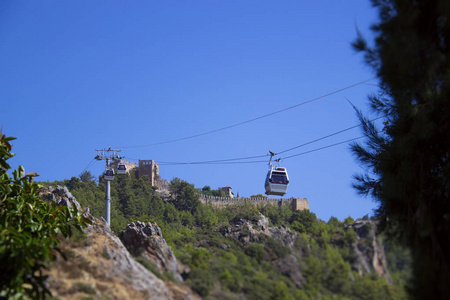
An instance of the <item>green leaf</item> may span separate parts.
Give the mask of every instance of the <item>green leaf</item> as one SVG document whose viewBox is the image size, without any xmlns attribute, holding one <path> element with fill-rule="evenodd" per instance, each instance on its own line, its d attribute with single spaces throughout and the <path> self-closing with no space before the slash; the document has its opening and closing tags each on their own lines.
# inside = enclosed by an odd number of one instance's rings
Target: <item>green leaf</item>
<svg viewBox="0 0 450 300">
<path fill-rule="evenodd" d="M 18 174 L 19 178 L 22 178 L 25 174 L 25 168 L 24 170 L 23 166 L 19 165 L 18 170 Z"/>
</svg>

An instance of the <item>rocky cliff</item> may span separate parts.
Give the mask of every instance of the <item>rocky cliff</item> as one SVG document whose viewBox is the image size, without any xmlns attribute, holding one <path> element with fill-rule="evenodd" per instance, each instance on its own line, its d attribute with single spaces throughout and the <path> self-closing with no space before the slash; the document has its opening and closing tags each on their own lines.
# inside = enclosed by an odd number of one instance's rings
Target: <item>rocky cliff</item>
<svg viewBox="0 0 450 300">
<path fill-rule="evenodd" d="M 392 285 L 392 281 L 387 268 L 386 257 L 382 240 L 376 233 L 376 223 L 369 220 L 357 220 L 349 226 L 356 232 L 357 238 L 355 242 L 352 246 L 352 250 L 356 254 L 357 260 L 352 264 L 352 268 L 362 275 L 366 273 L 375 273 L 379 276 L 385 277 L 388 282 Z"/>
<path fill-rule="evenodd" d="M 277 243 L 281 243 L 282 245 L 291 249 L 294 249 L 294 244 L 298 237 L 298 233 L 294 232 L 290 229 L 283 226 L 274 227 L 270 227 L 268 218 L 260 213 L 259 214 L 256 221 L 252 221 L 241 219 L 237 220 L 231 227 L 226 228 L 221 233 L 226 237 L 231 237 L 240 241 L 249 246 L 251 242 L 259 241 L 263 238 L 270 237 L 274 239 Z M 281 274 L 290 278 L 298 288 L 302 287 L 305 279 L 302 273 L 299 259 L 297 258 L 302 256 L 301 251 L 295 249 L 292 253 L 282 258 L 276 259 L 271 262 L 276 270 Z"/>
<path fill-rule="evenodd" d="M 86 228 L 84 234 L 77 234 L 69 239 L 63 239 L 60 245 L 60 251 L 62 255 L 57 255 L 57 260 L 48 270 L 47 286 L 54 296 L 60 299 L 80 299 L 84 297 L 93 297 L 101 299 L 200 299 L 192 292 L 189 287 L 181 282 L 181 276 L 176 272 L 178 268 L 176 259 L 162 236 L 160 228 L 155 224 L 139 225 L 130 224 L 121 236 L 124 240 L 129 242 L 128 246 L 136 250 L 143 246 L 141 252 L 143 257 L 153 262 L 161 269 L 173 273 L 175 281 L 164 281 L 141 264 L 136 261 L 118 237 L 113 234 L 103 219 L 99 219 L 87 214 L 93 224 Z M 79 205 L 67 190 L 58 186 L 55 190 L 51 188 L 40 193 L 42 198 L 51 199 L 62 205 Z"/>
<path fill-rule="evenodd" d="M 222 230 L 222 234 L 226 237 L 231 237 L 244 243 L 249 245 L 251 242 L 258 241 L 265 235 L 274 239 L 292 250 L 291 254 L 281 259 L 272 262 L 277 270 L 282 274 L 291 278 L 298 287 L 302 287 L 305 280 L 301 270 L 301 263 L 298 258 L 303 256 L 302 250 L 294 246 L 297 240 L 299 240 L 299 234 L 284 226 L 270 227 L 268 218 L 260 213 L 256 221 L 252 221 L 241 219 L 237 220 L 233 225 Z M 376 233 L 376 222 L 368 220 L 357 220 L 347 227 L 354 229 L 356 237 L 351 246 L 350 252 L 356 257 L 355 261 L 351 264 L 352 269 L 356 271 L 360 275 L 374 273 L 381 277 L 386 278 L 387 282 L 391 284 L 393 283 L 388 271 L 385 252 L 382 240 Z"/>
<path fill-rule="evenodd" d="M 178 282 L 182 282 L 182 278 L 180 274 L 184 268 L 183 266 L 178 264 L 177 260 L 173 252 L 163 237 L 161 230 L 156 223 L 149 223 L 145 224 L 139 221 L 135 223 L 133 222 L 127 225 L 126 229 L 119 235 L 119 237 L 130 253 L 137 257 L 142 257 L 155 265 L 159 272 L 168 273 Z"/>
</svg>

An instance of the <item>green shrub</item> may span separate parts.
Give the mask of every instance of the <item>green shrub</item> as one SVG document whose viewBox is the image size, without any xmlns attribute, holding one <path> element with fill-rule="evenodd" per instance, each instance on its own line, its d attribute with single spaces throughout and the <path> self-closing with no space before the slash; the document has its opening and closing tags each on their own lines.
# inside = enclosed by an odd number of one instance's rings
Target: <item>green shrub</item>
<svg viewBox="0 0 450 300">
<path fill-rule="evenodd" d="M 239 292 L 241 287 L 240 286 L 239 282 L 238 277 L 231 273 L 230 272 L 228 269 L 224 269 L 226 270 L 219 275 L 219 279 L 223 287 L 233 292 Z"/>
<path fill-rule="evenodd" d="M 159 270 L 156 266 L 155 264 L 141 256 L 137 257 L 134 259 L 146 268 L 146 269 L 154 274 L 159 278 L 164 281 L 167 279 Z"/>
<path fill-rule="evenodd" d="M 75 282 L 73 287 L 73 291 L 76 292 L 82 292 L 87 294 L 94 295 L 96 294 L 96 290 L 89 284 L 82 282 Z"/>
<path fill-rule="evenodd" d="M 283 245 L 281 241 L 273 239 L 274 238 L 268 238 L 265 245 L 265 251 L 271 260 L 285 257 L 287 255 L 291 252 L 290 248 L 287 247 Z"/>
<path fill-rule="evenodd" d="M 344 247 L 351 247 L 352 244 L 356 241 L 357 235 L 355 231 L 350 227 L 345 231 L 343 238 L 344 243 Z"/>
<path fill-rule="evenodd" d="M 238 259 L 237 258 L 235 254 L 234 256 L 234 254 L 230 252 L 226 252 L 223 256 L 223 257 L 227 262 L 228 263 L 234 264 L 237 263 Z"/>
<path fill-rule="evenodd" d="M 208 272 L 204 270 L 200 269 L 193 269 L 190 273 L 188 279 L 190 283 L 192 289 L 200 295 L 200 296 L 205 297 L 207 296 L 214 286 L 214 280 L 213 275 Z"/>
<path fill-rule="evenodd" d="M 290 292 L 287 286 L 283 281 L 280 281 L 275 284 L 275 286 L 274 291 L 272 297 L 272 299 L 277 300 L 294 300 L 294 298 Z"/>
<path fill-rule="evenodd" d="M 102 256 L 107 259 L 108 259 L 112 258 L 110 256 L 110 254 L 107 248 L 106 249 L 106 245 L 102 252 Z"/>
<path fill-rule="evenodd" d="M 39 194 L 40 186 L 30 177 L 25 175 L 25 169 L 21 166 L 12 172 L 13 178 L 6 172 L 11 168 L 6 161 L 14 155 L 11 151 L 12 146 L 9 142 L 15 138 L 3 136 L 0 130 L 0 247 L 0 265 L 2 269 L 0 273 L 0 298 L 23 298 L 27 297 L 43 299 L 49 292 L 44 283 L 46 277 L 41 272 L 46 263 L 55 259 L 55 252 L 59 251 L 57 247 L 59 241 L 58 236 L 59 232 L 65 237 L 71 236 L 73 229 L 80 231 L 90 221 L 82 216 L 75 207 L 58 206 L 52 201 L 48 202 L 40 199 Z"/>
<path fill-rule="evenodd" d="M 265 252 L 264 246 L 258 243 L 252 243 L 245 251 L 246 254 L 255 259 L 259 263 L 261 263 L 263 256 Z"/>
<path fill-rule="evenodd" d="M 218 221 L 218 217 L 214 214 L 214 212 L 209 206 L 205 205 L 200 205 L 195 214 L 195 224 L 200 227 L 208 229 L 213 227 L 217 225 Z"/>
<path fill-rule="evenodd" d="M 193 248 L 191 252 L 191 260 L 189 266 L 192 268 L 201 268 L 206 269 L 208 266 L 208 261 L 211 255 L 210 254 L 207 249 L 203 248 Z"/>
<path fill-rule="evenodd" d="M 298 231 L 300 232 L 304 232 L 310 234 L 317 234 L 319 230 L 319 227 L 316 215 L 308 210 L 296 210 L 292 215 L 289 220 L 289 223 L 292 224 L 293 229 Z M 297 222 L 299 223 L 294 223 Z"/>
</svg>

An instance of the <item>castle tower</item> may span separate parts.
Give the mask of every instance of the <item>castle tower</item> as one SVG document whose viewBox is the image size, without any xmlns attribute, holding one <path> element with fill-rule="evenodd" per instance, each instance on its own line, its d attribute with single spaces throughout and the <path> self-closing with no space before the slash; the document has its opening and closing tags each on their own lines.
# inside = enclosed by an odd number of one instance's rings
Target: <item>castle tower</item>
<svg viewBox="0 0 450 300">
<path fill-rule="evenodd" d="M 139 160 L 139 165 L 137 174 L 138 178 L 141 178 L 146 175 L 149 177 L 152 186 L 155 186 L 157 182 L 157 179 L 159 179 L 159 166 L 155 161 L 151 160 Z"/>
<path fill-rule="evenodd" d="M 305 198 L 293 198 L 291 202 L 291 207 L 293 211 L 300 210 L 309 210 L 309 203 L 307 199 Z"/>
</svg>

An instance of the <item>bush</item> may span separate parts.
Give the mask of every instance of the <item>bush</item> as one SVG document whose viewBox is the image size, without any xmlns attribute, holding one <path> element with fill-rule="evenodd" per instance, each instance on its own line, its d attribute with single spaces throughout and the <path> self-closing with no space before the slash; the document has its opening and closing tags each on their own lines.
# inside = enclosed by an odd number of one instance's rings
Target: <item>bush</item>
<svg viewBox="0 0 450 300">
<path fill-rule="evenodd" d="M 315 234 L 319 231 L 318 226 L 317 216 L 313 213 L 308 210 L 298 210 L 294 212 L 290 218 L 289 223 L 293 225 L 293 229 L 298 231 L 300 232 L 304 232 L 310 234 Z M 297 222 L 299 223 L 294 223 Z"/>
<path fill-rule="evenodd" d="M 89 284 L 82 282 L 75 282 L 73 287 L 73 291 L 76 292 L 82 292 L 87 294 L 94 295 L 96 294 L 96 290 Z"/>
<path fill-rule="evenodd" d="M 147 269 L 147 270 L 151 272 L 159 278 L 164 281 L 167 279 L 159 270 L 156 266 L 155 264 L 141 256 L 138 257 L 134 259 Z"/>
<path fill-rule="evenodd" d="M 73 229 L 81 231 L 83 226 L 91 222 L 80 214 L 75 207 L 57 206 L 55 202 L 47 202 L 40 199 L 38 190 L 41 186 L 34 182 L 32 177 L 25 175 L 24 167 L 20 166 L 13 173 L 12 179 L 7 172 L 10 168 L 6 161 L 14 155 L 10 152 L 12 147 L 10 141 L 15 138 L 3 136 L 0 130 L 0 231 L 1 235 L 0 244 L 0 263 L 2 270 L 0 274 L 0 298 L 44 298 L 46 294 L 50 294 L 44 283 L 46 277 L 41 272 L 46 263 L 55 259 L 55 252 L 60 250 L 56 247 L 59 242 L 58 236 L 59 232 L 65 237 L 71 236 Z"/>
<path fill-rule="evenodd" d="M 259 263 L 261 263 L 263 256 L 265 252 L 264 247 L 260 244 L 256 243 L 252 243 L 245 251 L 245 253 L 256 260 Z"/>
<path fill-rule="evenodd" d="M 247 203 L 241 202 L 233 205 L 227 208 L 231 214 L 231 223 L 234 223 L 242 219 L 250 221 L 258 221 L 259 212 L 255 205 L 251 203 Z"/>
<path fill-rule="evenodd" d="M 205 205 L 200 205 L 195 214 L 195 221 L 196 225 L 201 227 L 204 228 L 211 228 L 217 225 L 218 221 L 218 217 L 214 214 L 214 212 L 209 206 Z"/>
<path fill-rule="evenodd" d="M 223 287 L 233 292 L 238 292 L 240 291 L 240 287 L 239 282 L 236 276 L 235 277 L 233 273 L 232 275 L 228 269 L 224 269 L 226 270 L 220 274 L 219 279 Z"/>
<path fill-rule="evenodd" d="M 272 238 L 268 238 L 265 245 L 265 251 L 271 260 L 272 259 L 284 258 L 286 256 L 291 252 L 290 248 L 289 248 L 285 246 L 279 241 Z"/>
<path fill-rule="evenodd" d="M 206 269 L 208 266 L 208 261 L 210 257 L 210 254 L 207 249 L 201 248 L 196 248 L 191 251 L 191 261 L 189 265 L 192 268 L 201 268 Z"/>
<path fill-rule="evenodd" d="M 210 274 L 206 271 L 201 269 L 193 269 L 190 273 L 188 279 L 191 285 L 191 288 L 201 296 L 206 297 L 212 289 L 214 285 L 214 280 L 212 274 Z"/>
</svg>

